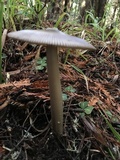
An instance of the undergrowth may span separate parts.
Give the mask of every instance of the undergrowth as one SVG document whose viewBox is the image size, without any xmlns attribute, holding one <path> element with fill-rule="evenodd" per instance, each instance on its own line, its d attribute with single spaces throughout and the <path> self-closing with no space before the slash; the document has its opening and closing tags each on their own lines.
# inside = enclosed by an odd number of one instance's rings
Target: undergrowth
<svg viewBox="0 0 120 160">
<path fill-rule="evenodd" d="M 119 56 L 118 52 L 118 58 L 115 54 L 117 51 L 113 51 L 110 47 L 114 41 L 115 46 L 115 50 L 117 45 L 120 41 L 120 31 L 119 14 L 116 18 L 116 22 L 111 25 L 108 21 L 109 14 L 110 10 L 110 4 L 107 4 L 106 9 L 104 15 L 102 19 L 94 16 L 94 12 L 92 11 L 87 12 L 84 24 L 80 24 L 72 18 L 70 13 L 62 13 L 57 20 L 53 24 L 53 21 L 46 20 L 47 9 L 47 5 L 41 1 L 37 0 L 33 1 L 21 0 L 20 1 L 14 0 L 9 0 L 4 2 L 0 1 L 0 37 L 2 37 L 2 31 L 6 28 L 10 31 L 14 31 L 22 29 L 39 29 L 51 27 L 56 27 L 66 33 L 86 39 L 95 45 L 96 49 L 93 57 L 89 56 L 86 56 L 87 51 L 83 51 L 77 50 L 78 51 L 64 50 L 60 50 L 60 52 L 67 52 L 63 58 L 63 69 L 66 65 L 69 69 L 71 68 L 78 74 L 84 84 L 85 88 L 82 86 L 86 94 L 86 95 L 83 95 L 81 90 L 79 96 L 82 100 L 80 102 L 75 104 L 71 103 L 71 97 L 74 99 L 75 94 L 77 94 L 77 88 L 73 87 L 74 84 L 69 84 L 64 87 L 63 99 L 65 104 L 66 102 L 68 105 L 80 107 L 75 110 L 80 110 L 80 116 L 84 123 L 88 126 L 89 131 L 94 126 L 95 122 L 93 122 L 92 116 L 97 115 L 101 118 L 102 116 L 102 121 L 105 126 L 105 134 L 107 135 L 110 133 L 113 137 L 112 142 L 114 142 L 110 147 L 105 144 L 107 148 L 104 153 L 106 153 L 105 157 L 109 157 L 114 160 L 117 158 L 120 158 L 120 152 L 118 148 L 120 141 L 120 116 L 117 110 L 117 107 L 113 105 L 114 111 L 111 108 L 111 104 L 109 105 L 109 103 L 113 103 L 113 97 L 109 97 L 111 94 L 102 85 L 106 84 L 112 87 L 109 82 L 109 78 L 111 77 L 113 64 L 117 63 Z M 43 71 L 46 67 L 46 58 L 44 57 L 39 59 L 38 59 L 36 67 L 38 73 Z M 0 84 L 2 81 L 2 77 L 3 73 L 2 56 L 2 43 L 0 40 Z M 74 109 L 72 108 L 74 112 L 70 115 L 76 115 L 74 122 L 74 127 L 80 127 L 78 121 L 81 119 L 77 119 L 78 113 L 75 113 Z M 90 97 L 87 100 L 84 98 L 88 94 L 91 92 L 90 96 L 95 97 L 91 103 Z M 74 58 L 71 62 L 70 58 L 74 52 L 76 59 L 80 59 L 76 62 Z M 111 71 L 107 67 L 107 59 L 109 64 L 110 62 L 111 57 L 111 63 L 114 63 L 108 66 L 111 67 Z M 105 139 L 102 137 L 94 137 L 99 141 Z M 4 64 L 8 62 L 11 57 L 6 57 Z M 95 94 L 92 88 L 97 92 L 97 86 L 98 88 L 98 93 Z M 91 131 L 96 134 L 95 136 L 101 135 L 94 131 Z M 120 73 L 116 70 L 115 76 Z M 112 61 L 116 57 L 117 57 L 117 61 Z M 99 125 L 95 129 L 99 131 Z M 85 69 L 86 65 L 88 68 L 87 72 Z M 108 69 L 104 72 L 104 67 Z M 86 121 L 86 118 L 90 119 L 90 121 Z M 68 17 L 67 21 L 63 18 Z M 108 108 L 106 109 L 101 109 L 103 107 Z M 79 68 L 78 63 L 81 63 Z M 113 127 L 115 123 L 117 126 Z M 87 138 L 85 141 L 88 143 Z M 77 79 L 79 84 L 79 77 L 78 79 Z M 69 143 L 73 144 L 73 141 Z M 74 144 L 72 147 L 75 148 Z M 81 95 L 84 96 L 81 98 Z M 100 100 L 103 99 L 103 102 Z M 108 106 L 106 107 L 107 102 Z M 88 24 L 88 20 L 90 21 Z M 99 96 L 99 100 L 97 99 Z M 113 149 L 111 146 L 113 145 Z M 91 75 L 88 74 L 91 73 Z"/>
</svg>

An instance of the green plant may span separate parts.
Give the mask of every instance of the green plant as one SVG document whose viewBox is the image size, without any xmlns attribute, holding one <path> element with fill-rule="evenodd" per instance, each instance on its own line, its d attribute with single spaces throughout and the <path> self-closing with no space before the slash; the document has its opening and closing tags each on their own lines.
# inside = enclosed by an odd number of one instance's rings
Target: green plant
<svg viewBox="0 0 120 160">
<path fill-rule="evenodd" d="M 79 106 L 83 111 L 82 115 L 83 117 L 86 113 L 87 115 L 91 114 L 94 108 L 94 107 L 89 105 L 87 101 L 83 101 L 85 102 L 81 102 L 78 104 Z"/>
<path fill-rule="evenodd" d="M 38 70 L 42 70 L 47 66 L 46 57 L 42 58 L 39 58 L 37 61 L 36 69 Z"/>
<path fill-rule="evenodd" d="M 65 57 L 64 63 L 65 65 L 68 59 L 69 54 L 70 56 L 70 49 L 67 49 L 67 53 Z"/>
<path fill-rule="evenodd" d="M 73 93 L 77 90 L 74 88 L 70 85 L 71 86 L 67 86 L 64 90 L 64 92 L 69 92 Z M 67 93 L 62 93 L 62 97 L 63 101 L 69 100 L 67 99 L 69 98 Z"/>
<path fill-rule="evenodd" d="M 16 26 L 14 20 L 16 14 L 18 10 L 18 6 L 19 6 L 17 1 L 13 0 L 9 0 L 5 3 L 4 8 L 4 14 L 3 19 L 4 17 L 5 27 L 7 28 L 11 28 L 12 27 L 14 31 L 16 30 Z"/>
<path fill-rule="evenodd" d="M 110 111 L 106 111 L 102 110 L 102 112 L 100 109 L 99 111 L 104 119 L 109 128 L 118 142 L 120 142 L 120 135 L 118 131 L 114 128 L 108 119 L 110 118 L 111 119 L 113 115 L 112 115 Z M 117 149 L 116 151 L 109 148 L 108 147 L 108 152 L 113 160 L 119 159 L 119 155 L 115 154 L 117 153 Z M 119 148 L 118 151 L 119 153 Z M 107 117 L 106 115 L 107 113 Z M 113 148 L 115 148 L 114 146 Z"/>
<path fill-rule="evenodd" d="M 29 26 L 40 28 L 40 25 L 44 17 L 45 8 L 44 3 L 39 0 L 33 1 L 21 0 L 9 0 L 5 2 L 4 16 L 4 20 L 6 28 L 12 28 L 15 32 L 17 27 L 23 29 L 23 26 L 24 22 L 26 26 L 24 26 L 24 27 L 29 28 L 28 24 Z M 32 23 L 35 22 L 35 24 Z"/>
<path fill-rule="evenodd" d="M 2 83 L 2 28 L 3 14 L 3 4 L 2 0 L 0 2 L 0 83 Z"/>
<path fill-rule="evenodd" d="M 87 22 L 89 18 L 91 22 L 90 21 L 89 25 L 93 26 L 93 32 L 90 32 L 90 34 L 91 34 L 95 37 L 97 37 L 97 39 L 104 41 L 115 38 L 118 39 L 119 39 L 119 31 L 118 33 L 119 28 L 119 24 L 120 23 L 116 24 L 116 26 L 111 29 L 109 29 L 110 27 L 108 23 L 108 19 L 109 17 L 107 16 L 107 12 L 108 12 L 106 9 L 102 19 L 100 19 L 97 17 L 95 17 L 93 13 L 88 11 L 87 10 L 87 14 L 85 20 L 85 25 L 88 26 L 88 23 Z"/>
<path fill-rule="evenodd" d="M 66 93 L 62 93 L 62 100 L 64 101 L 68 100 L 68 95 Z"/>
<path fill-rule="evenodd" d="M 65 91 L 74 93 L 76 91 L 75 87 L 74 89 L 71 85 L 69 86 L 68 86 L 63 90 Z"/>
<path fill-rule="evenodd" d="M 120 135 L 115 129 L 112 125 L 108 120 L 104 113 L 103 113 L 99 110 L 101 114 L 105 120 L 108 126 L 116 139 L 120 142 Z"/>
<path fill-rule="evenodd" d="M 59 17 L 55 25 L 54 26 L 55 28 L 59 28 L 58 27 L 63 19 L 67 14 L 68 18 L 69 16 L 70 15 L 64 12 L 59 16 Z"/>
</svg>

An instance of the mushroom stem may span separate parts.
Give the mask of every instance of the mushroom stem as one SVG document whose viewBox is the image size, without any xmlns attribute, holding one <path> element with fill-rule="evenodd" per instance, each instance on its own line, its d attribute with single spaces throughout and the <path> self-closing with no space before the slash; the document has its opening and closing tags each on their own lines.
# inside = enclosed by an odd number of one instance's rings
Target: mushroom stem
<svg viewBox="0 0 120 160">
<path fill-rule="evenodd" d="M 63 105 L 62 96 L 61 85 L 59 71 L 58 54 L 58 48 L 53 46 L 49 46 L 51 45 L 47 46 L 47 64 L 48 74 L 49 88 L 50 92 L 51 106 L 51 112 L 53 132 L 54 132 L 58 135 L 62 135 L 63 133 Z"/>
</svg>

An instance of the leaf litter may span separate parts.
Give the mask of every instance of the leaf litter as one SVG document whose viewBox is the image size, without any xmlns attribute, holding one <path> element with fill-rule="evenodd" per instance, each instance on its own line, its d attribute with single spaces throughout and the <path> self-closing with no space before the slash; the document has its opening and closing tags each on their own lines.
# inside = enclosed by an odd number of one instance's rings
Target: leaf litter
<svg viewBox="0 0 120 160">
<path fill-rule="evenodd" d="M 74 53 L 70 52 L 66 62 L 65 61 L 66 55 L 65 50 L 60 50 L 59 58 L 60 64 L 60 73 L 63 93 L 67 95 L 64 101 L 64 132 L 62 137 L 57 137 L 52 133 L 51 126 L 50 101 L 48 83 L 48 76 L 46 67 L 41 70 L 36 70 L 34 61 L 40 49 L 40 59 L 45 58 L 45 49 L 43 46 L 39 47 L 34 45 L 16 43 L 8 40 L 3 52 L 7 55 L 7 58 L 3 60 L 3 65 L 5 69 L 4 78 L 6 82 L 0 85 L 0 158 L 5 159 L 32 160 L 47 160 L 45 159 L 54 160 L 80 160 L 87 160 L 85 159 L 94 160 L 120 159 L 120 141 L 116 139 L 102 115 L 103 114 L 112 125 L 116 131 L 120 134 L 120 75 L 120 46 L 118 45 L 107 46 L 104 48 L 98 47 L 96 51 L 87 51 L 84 55 L 84 57 L 78 56 Z M 87 104 L 87 108 L 89 112 L 89 106 L 94 107 L 89 114 L 85 114 L 84 110 L 78 105 L 82 102 Z M 69 86 L 72 86 L 73 93 Z"/>
</svg>

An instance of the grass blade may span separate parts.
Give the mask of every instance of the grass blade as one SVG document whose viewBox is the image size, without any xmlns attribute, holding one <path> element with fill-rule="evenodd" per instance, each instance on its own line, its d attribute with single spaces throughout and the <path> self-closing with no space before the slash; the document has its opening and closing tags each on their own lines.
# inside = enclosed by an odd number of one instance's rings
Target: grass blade
<svg viewBox="0 0 120 160">
<path fill-rule="evenodd" d="M 4 2 L 0 1 L 0 83 L 2 83 L 2 28 L 3 14 L 3 3 Z"/>
</svg>

